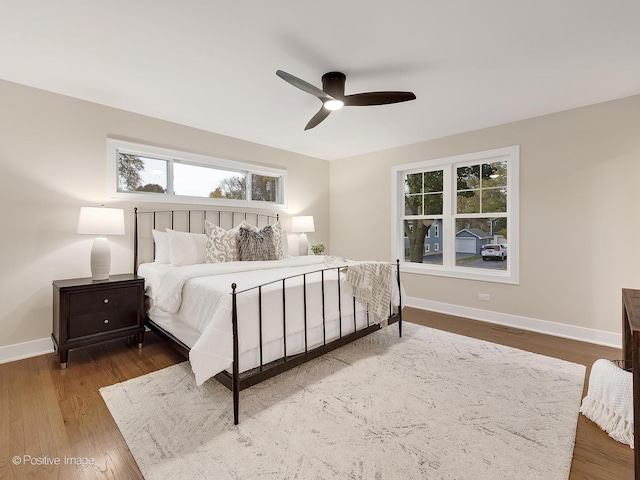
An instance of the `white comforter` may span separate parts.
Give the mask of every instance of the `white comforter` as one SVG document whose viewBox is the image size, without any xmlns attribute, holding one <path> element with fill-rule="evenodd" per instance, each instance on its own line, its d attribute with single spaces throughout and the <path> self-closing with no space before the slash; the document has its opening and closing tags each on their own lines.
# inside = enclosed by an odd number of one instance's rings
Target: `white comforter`
<svg viewBox="0 0 640 480">
<path fill-rule="evenodd" d="M 286 280 L 286 311 L 283 312 L 282 281 L 275 281 L 286 277 L 354 263 L 333 258 L 325 265 L 325 256 L 306 256 L 266 262 L 237 262 L 193 265 L 184 267 L 172 267 L 149 264 L 140 265 L 139 274 L 145 277 L 147 292 L 156 307 L 167 313 L 179 313 L 181 320 L 201 334 L 190 349 L 190 361 L 198 385 L 221 371 L 230 368 L 233 358 L 233 342 L 231 316 L 232 307 L 231 284 L 236 282 L 239 325 L 239 349 L 241 353 L 256 350 L 260 343 L 260 330 L 258 326 L 258 289 L 246 290 L 256 286 L 275 282 L 262 288 L 263 344 L 279 342 L 276 347 L 284 352 L 281 340 L 284 335 L 283 317 L 287 322 L 286 335 L 304 336 L 305 300 L 309 349 L 323 343 L 323 320 L 337 322 L 331 333 L 332 338 L 338 335 L 337 317 L 342 316 L 343 335 L 354 330 L 353 321 L 354 309 L 352 288 L 341 279 L 340 285 L 341 302 L 338 306 L 338 293 L 337 272 L 333 270 L 324 272 L 324 310 L 322 300 L 322 284 L 320 272 L 306 275 L 306 299 L 303 292 L 303 276 Z M 361 314 L 358 328 L 362 328 L 365 316 Z M 288 343 L 287 355 L 300 352 L 291 350 Z M 364 310 L 359 304 L 355 310 Z M 241 358 L 240 367 L 244 370 Z"/>
<path fill-rule="evenodd" d="M 235 281 L 238 290 L 242 290 L 262 284 L 275 278 L 282 278 L 283 274 L 287 276 L 319 269 L 324 266 L 324 257 L 306 256 L 302 257 L 291 257 L 277 261 L 253 261 L 199 264 L 182 267 L 174 267 L 168 270 L 159 283 L 155 296 L 156 305 L 165 312 L 176 313 L 182 304 L 182 290 L 187 281 L 201 277 L 222 275 L 231 273 L 252 272 L 251 278 L 242 277 L 247 283 L 239 283 Z M 309 266 L 314 265 L 313 269 L 292 270 L 288 273 L 280 271 L 280 269 Z M 231 292 L 231 283 L 227 283 L 225 293 Z"/>
</svg>

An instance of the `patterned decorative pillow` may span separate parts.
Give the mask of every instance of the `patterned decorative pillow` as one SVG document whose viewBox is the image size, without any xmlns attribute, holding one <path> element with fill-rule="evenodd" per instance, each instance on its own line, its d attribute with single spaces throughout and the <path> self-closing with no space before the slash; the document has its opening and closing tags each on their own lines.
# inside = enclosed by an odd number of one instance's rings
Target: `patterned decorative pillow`
<svg viewBox="0 0 640 480">
<path fill-rule="evenodd" d="M 274 238 L 274 232 L 272 226 L 267 226 L 258 231 L 240 225 L 238 238 L 238 242 L 240 257 L 240 261 L 258 261 L 277 260 Z"/>
<path fill-rule="evenodd" d="M 205 221 L 205 234 L 207 238 L 205 249 L 205 255 L 206 263 L 213 263 L 239 261 L 238 238 L 238 227 L 228 231 L 223 228 L 208 221 Z"/>
<path fill-rule="evenodd" d="M 285 255 L 286 237 L 284 236 L 282 228 L 279 221 L 271 225 L 273 231 L 276 259 L 283 259 L 288 255 Z"/>
</svg>

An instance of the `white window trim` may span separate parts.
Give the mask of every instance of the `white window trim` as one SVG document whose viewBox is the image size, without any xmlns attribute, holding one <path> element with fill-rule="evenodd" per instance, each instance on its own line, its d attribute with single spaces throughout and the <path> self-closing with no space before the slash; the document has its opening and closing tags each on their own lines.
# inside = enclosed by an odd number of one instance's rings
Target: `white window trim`
<svg viewBox="0 0 640 480">
<path fill-rule="evenodd" d="M 512 284 L 519 284 L 519 169 L 520 148 L 518 145 L 406 164 L 392 166 L 392 225 L 391 242 L 393 259 L 400 259 L 401 271 L 411 273 Z M 509 228 L 507 271 L 467 267 L 455 266 L 455 221 L 453 223 L 456 175 L 447 174 L 457 166 L 472 163 L 492 163 L 501 160 L 508 160 L 507 179 L 507 216 Z M 442 220 L 442 227 L 448 248 L 443 249 L 443 265 L 423 264 L 404 261 L 404 238 L 402 221 L 404 209 L 404 174 L 445 167 L 444 181 L 452 190 L 449 201 L 444 204 Z"/>
<path fill-rule="evenodd" d="M 132 200 L 140 202 L 151 202 L 205 205 L 233 207 L 247 207 L 259 209 L 287 209 L 287 171 L 279 169 L 180 151 L 108 138 L 107 143 L 107 189 L 109 197 L 114 198 Z M 215 167 L 237 171 L 245 171 L 253 174 L 279 177 L 281 182 L 280 193 L 281 203 L 249 200 L 225 199 L 146 192 L 140 193 L 118 191 L 118 156 L 120 152 L 165 160 L 174 160 L 196 165 Z"/>
</svg>

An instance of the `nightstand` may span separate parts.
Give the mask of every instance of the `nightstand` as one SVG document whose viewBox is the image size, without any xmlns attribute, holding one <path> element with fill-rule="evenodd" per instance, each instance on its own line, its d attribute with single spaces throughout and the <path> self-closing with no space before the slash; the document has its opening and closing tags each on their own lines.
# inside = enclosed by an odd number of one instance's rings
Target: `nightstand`
<svg viewBox="0 0 640 480">
<path fill-rule="evenodd" d="M 90 278 L 59 280 L 53 282 L 53 329 L 52 338 L 56 351 L 60 356 L 61 368 L 66 368 L 69 350 L 119 338 L 135 336 L 141 349 L 144 337 L 144 278 L 131 274 L 122 275 L 111 275 L 108 280 L 94 281 Z"/>
</svg>

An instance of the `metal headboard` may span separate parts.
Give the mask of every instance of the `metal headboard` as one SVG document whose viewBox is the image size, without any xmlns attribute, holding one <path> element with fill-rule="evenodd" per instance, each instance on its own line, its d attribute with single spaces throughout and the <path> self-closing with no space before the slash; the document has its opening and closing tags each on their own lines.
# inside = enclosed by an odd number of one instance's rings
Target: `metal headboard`
<svg viewBox="0 0 640 480">
<path fill-rule="evenodd" d="M 279 220 L 279 214 L 270 214 L 242 211 L 197 209 L 138 211 L 137 206 L 134 210 L 134 274 L 137 274 L 138 265 L 146 261 L 153 261 L 154 255 L 154 245 L 152 233 L 153 229 L 162 230 L 166 228 L 193 233 L 205 233 L 205 222 L 207 221 L 226 229 L 231 229 L 244 221 L 259 228 L 272 224 Z"/>
</svg>

